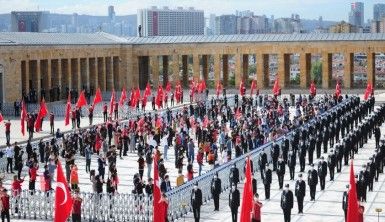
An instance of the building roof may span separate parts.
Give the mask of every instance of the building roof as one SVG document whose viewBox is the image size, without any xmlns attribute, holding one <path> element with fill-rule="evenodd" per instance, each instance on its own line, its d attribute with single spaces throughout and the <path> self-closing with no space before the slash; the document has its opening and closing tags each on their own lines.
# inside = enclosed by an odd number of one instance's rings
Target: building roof
<svg viewBox="0 0 385 222">
<path fill-rule="evenodd" d="M 173 44 L 196 43 L 224 43 L 271 42 L 307 42 L 340 41 L 385 41 L 385 33 L 318 33 L 296 34 L 257 34 L 225 35 L 216 35 L 206 36 L 202 35 L 180 36 L 167 36 L 145 37 L 134 37 L 124 38 L 102 32 L 94 33 L 42 33 L 20 32 L 0 32 L 0 45 L 103 45 L 126 44 L 138 45 L 153 44 Z"/>
<path fill-rule="evenodd" d="M 102 32 L 94 33 L 46 33 L 24 32 L 0 32 L 0 45 L 101 45 L 120 44 L 128 42 L 126 39 L 122 38 Z"/>
<path fill-rule="evenodd" d="M 193 36 L 167 36 L 145 37 L 132 37 L 128 38 L 128 44 L 135 44 L 139 45 L 144 44 L 172 44 L 195 43 L 230 43 L 263 42 L 308 42 L 331 41 L 385 41 L 385 33 L 305 33 L 301 33 L 297 34 L 255 34 L 227 35 L 221 35 L 201 36 L 197 35 Z"/>
</svg>

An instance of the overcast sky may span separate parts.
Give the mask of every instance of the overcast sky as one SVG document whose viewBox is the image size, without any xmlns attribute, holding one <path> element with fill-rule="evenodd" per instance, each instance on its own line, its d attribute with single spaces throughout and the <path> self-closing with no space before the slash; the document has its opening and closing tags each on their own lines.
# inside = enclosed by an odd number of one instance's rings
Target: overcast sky
<svg viewBox="0 0 385 222">
<path fill-rule="evenodd" d="M 225 14 L 235 13 L 235 10 L 251 10 L 257 15 L 267 15 L 265 16 L 275 15 L 276 18 L 281 17 L 288 17 L 293 13 L 299 14 L 302 18 L 315 19 L 322 15 L 325 20 L 348 20 L 348 13 L 350 10 L 350 3 L 353 1 L 345 0 L 0 0 L 0 13 L 8 13 L 13 10 L 47 10 L 51 12 L 60 13 L 71 14 L 75 12 L 79 14 L 100 15 L 107 15 L 107 7 L 114 4 L 116 14 L 121 15 L 136 14 L 137 10 L 141 8 L 146 8 L 152 6 L 156 6 L 160 7 L 167 6 L 174 8 L 178 6 L 189 7 L 194 7 L 205 11 L 205 16 L 211 13 L 218 15 Z M 376 3 L 385 3 L 385 0 L 362 0 L 365 4 L 365 20 L 373 18 L 373 5 Z"/>
</svg>

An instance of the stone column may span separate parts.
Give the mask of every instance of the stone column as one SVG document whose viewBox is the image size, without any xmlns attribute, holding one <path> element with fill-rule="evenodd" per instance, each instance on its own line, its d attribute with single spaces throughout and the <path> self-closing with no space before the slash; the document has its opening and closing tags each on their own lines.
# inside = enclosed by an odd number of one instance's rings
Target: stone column
<svg viewBox="0 0 385 222">
<path fill-rule="evenodd" d="M 182 81 L 185 88 L 186 86 L 186 89 L 189 85 L 188 80 L 189 80 L 188 67 L 188 56 L 186 55 L 182 55 Z M 193 80 L 195 80 L 195 76 L 194 74 Z M 193 70 L 194 72 L 195 75 L 195 70 Z"/>
<path fill-rule="evenodd" d="M 57 62 L 57 78 L 56 76 L 57 81 L 56 83 L 59 88 L 59 89 L 61 93 L 62 81 L 62 63 L 61 59 L 58 59 Z"/>
<path fill-rule="evenodd" d="M 371 84 L 374 89 L 375 86 L 375 53 L 369 52 L 367 52 L 367 82 Z"/>
<path fill-rule="evenodd" d="M 77 71 L 76 69 L 77 79 L 77 88 L 80 96 L 80 92 L 82 91 L 82 86 L 81 71 L 81 65 L 80 58 L 78 58 L 76 59 L 76 63 Z"/>
<path fill-rule="evenodd" d="M 281 88 L 285 88 L 289 84 L 290 74 L 290 54 L 281 53 L 279 54 L 278 55 L 278 72 L 279 84 Z"/>
<path fill-rule="evenodd" d="M 322 88 L 326 89 L 330 88 L 330 86 L 332 75 L 332 53 L 324 52 L 322 54 Z"/>
<path fill-rule="evenodd" d="M 352 75 L 354 71 L 354 53 L 349 53 L 349 52 L 344 54 L 344 62 L 345 60 L 344 67 L 344 87 L 348 89 L 350 89 L 352 86 Z"/>
<path fill-rule="evenodd" d="M 113 76 L 113 78 L 114 88 L 117 90 L 122 88 L 123 87 L 121 83 L 120 76 L 120 58 L 116 56 L 117 57 L 112 57 Z M 149 76 L 149 72 L 148 71 L 146 75 Z M 150 69 L 146 70 L 149 71 L 149 70 Z M 147 82 L 146 83 L 147 85 Z"/>
<path fill-rule="evenodd" d="M 35 81 L 36 91 L 38 99 L 38 103 L 40 101 L 41 97 L 41 62 L 40 60 L 36 60 L 36 74 Z"/>
<path fill-rule="evenodd" d="M 175 86 L 178 81 L 179 83 L 180 77 L 180 73 L 179 60 L 179 56 L 178 54 L 174 54 L 173 57 L 173 62 L 172 66 L 173 72 L 173 83 Z"/>
<path fill-rule="evenodd" d="M 243 68 L 242 79 L 246 82 L 248 81 L 249 73 L 248 74 L 249 62 L 249 54 L 244 54 L 243 57 L 243 62 L 242 60 Z"/>
<path fill-rule="evenodd" d="M 106 85 L 106 64 L 105 66 L 106 62 L 105 57 L 102 57 L 101 60 L 100 59 L 102 65 L 101 70 L 101 78 L 99 78 L 99 83 L 102 91 L 106 91 L 107 90 Z"/>
<path fill-rule="evenodd" d="M 26 82 L 24 82 L 25 88 L 25 93 L 28 94 L 30 90 L 30 81 L 29 83 L 30 77 L 30 60 L 26 60 L 25 63 L 25 77 L 24 81 Z"/>
<path fill-rule="evenodd" d="M 169 80 L 168 77 L 168 70 L 169 60 L 168 55 L 164 55 L 162 60 L 163 66 L 163 86 L 164 88 Z"/>
<path fill-rule="evenodd" d="M 258 53 L 256 54 L 257 66 L 257 71 L 256 69 L 257 75 L 257 85 L 259 89 L 262 89 L 268 86 L 269 78 L 269 54 L 264 54 Z"/>
<path fill-rule="evenodd" d="M 300 67 L 300 87 L 303 88 L 307 88 L 309 85 L 311 77 L 310 75 L 311 69 L 311 54 L 309 53 L 301 53 L 300 55 L 300 59 L 299 63 Z"/>
<path fill-rule="evenodd" d="M 154 89 L 157 89 L 159 84 L 159 60 L 158 56 L 153 56 L 149 59 L 151 59 L 151 64 L 152 70 L 151 68 L 152 74 L 152 80 Z"/>
<path fill-rule="evenodd" d="M 94 90 L 94 94 L 99 86 L 98 83 L 98 68 L 97 61 L 98 61 L 97 57 L 93 58 L 90 58 L 90 76 L 91 86 L 93 86 Z"/>
<path fill-rule="evenodd" d="M 215 82 L 215 87 L 217 83 L 217 82 L 221 81 L 221 75 L 220 77 L 221 71 L 221 55 L 219 54 L 215 54 L 213 55 L 214 59 L 214 72 Z"/>
<path fill-rule="evenodd" d="M 85 72 L 85 85 L 88 90 L 90 90 L 90 67 L 89 58 L 85 58 L 85 65 L 84 63 L 85 68 L 84 66 Z"/>
<path fill-rule="evenodd" d="M 50 97 L 50 93 L 52 86 L 52 79 L 51 81 L 52 75 L 52 61 L 53 60 L 49 59 L 47 61 L 47 71 L 46 75 L 47 73 L 46 79 L 47 77 L 46 88 L 46 97 L 49 99 L 46 99 L 50 101 L 53 99 L 51 98 Z"/>
<path fill-rule="evenodd" d="M 207 55 L 202 55 L 202 70 L 203 78 L 207 83 L 208 78 L 209 68 L 209 56 Z"/>
<path fill-rule="evenodd" d="M 193 78 L 195 81 L 199 81 L 201 79 L 200 76 L 200 59 L 198 54 L 194 54 L 193 57 Z"/>
<path fill-rule="evenodd" d="M 228 80 L 229 74 L 228 59 L 228 55 L 226 54 L 222 56 L 223 62 L 222 60 L 223 68 L 223 85 L 224 87 L 228 87 Z"/>
<path fill-rule="evenodd" d="M 243 55 L 241 54 L 235 54 L 235 88 L 238 88 L 240 83 L 242 79 L 242 61 Z M 228 59 L 225 60 L 228 61 Z M 228 65 L 226 66 L 227 68 L 228 66 Z M 224 68 L 225 71 L 225 66 Z"/>
</svg>

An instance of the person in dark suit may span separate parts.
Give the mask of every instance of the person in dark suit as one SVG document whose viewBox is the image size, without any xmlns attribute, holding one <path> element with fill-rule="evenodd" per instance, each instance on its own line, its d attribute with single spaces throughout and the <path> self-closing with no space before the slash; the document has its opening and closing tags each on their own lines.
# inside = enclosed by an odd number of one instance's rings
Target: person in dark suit
<svg viewBox="0 0 385 222">
<path fill-rule="evenodd" d="M 213 197 L 214 201 L 214 211 L 219 211 L 219 200 L 220 194 L 222 191 L 221 185 L 221 181 L 218 177 L 218 173 L 216 173 L 213 178 L 211 182 L 211 193 Z"/>
<path fill-rule="evenodd" d="M 374 131 L 375 138 L 376 148 L 379 148 L 379 144 L 381 135 L 381 132 L 379 126 L 377 125 Z"/>
<path fill-rule="evenodd" d="M 323 155 L 321 158 L 321 161 L 319 161 L 318 166 L 318 175 L 320 180 L 320 184 L 321 190 L 324 190 L 325 188 L 325 180 L 327 173 L 327 162 L 325 161 Z"/>
<path fill-rule="evenodd" d="M 310 170 L 308 172 L 308 185 L 310 189 L 310 193 L 311 201 L 315 201 L 316 185 L 317 187 L 318 181 L 317 170 L 314 169 L 314 164 L 311 164 L 310 166 Z"/>
<path fill-rule="evenodd" d="M 291 216 L 291 210 L 293 207 L 293 194 L 291 190 L 289 190 L 289 184 L 286 184 L 285 186 L 285 190 L 282 192 L 281 197 L 281 209 L 283 210 L 284 216 L 284 222 L 290 222 Z"/>
<path fill-rule="evenodd" d="M 257 192 L 257 179 L 255 178 L 256 176 L 253 172 L 252 174 L 253 178 L 252 179 L 252 188 L 253 194 L 254 196 Z"/>
<path fill-rule="evenodd" d="M 266 169 L 265 170 L 263 183 L 264 183 L 265 192 L 265 196 L 266 200 L 269 200 L 270 198 L 270 187 L 272 180 L 272 172 L 269 166 L 270 165 L 266 165 Z"/>
<path fill-rule="evenodd" d="M 282 189 L 283 187 L 284 178 L 285 172 L 285 163 L 282 157 L 283 156 L 281 156 L 278 161 L 277 164 L 277 171 L 276 171 L 278 178 L 279 185 L 279 189 Z"/>
<path fill-rule="evenodd" d="M 348 201 L 349 185 L 346 185 L 346 189 L 343 193 L 342 206 L 342 210 L 343 208 L 345 218 L 345 222 L 347 222 L 347 215 Z"/>
<path fill-rule="evenodd" d="M 285 137 L 287 136 L 284 136 L 282 146 L 281 145 L 282 151 L 282 156 L 285 163 L 287 163 L 288 158 L 288 154 L 290 146 L 290 142 L 288 138 Z"/>
<path fill-rule="evenodd" d="M 238 184 L 239 182 L 239 172 L 238 167 L 237 169 L 235 162 L 230 170 L 229 179 L 229 183 L 231 184 L 233 183 Z"/>
<path fill-rule="evenodd" d="M 294 176 L 296 163 L 296 155 L 294 151 L 292 149 L 289 153 L 288 157 L 288 161 L 287 163 L 289 168 L 290 176 L 290 180 L 294 180 Z"/>
<path fill-rule="evenodd" d="M 162 180 L 160 188 L 161 188 L 161 192 L 165 193 L 169 191 L 170 189 L 171 191 L 171 185 L 169 180 L 169 176 L 167 175 L 166 174 L 164 180 Z"/>
<path fill-rule="evenodd" d="M 299 178 L 296 182 L 295 189 L 295 196 L 297 197 L 298 209 L 298 214 L 303 214 L 303 204 L 304 198 L 306 194 L 306 184 L 302 177 L 302 174 L 299 174 Z"/>
<path fill-rule="evenodd" d="M 258 162 L 259 167 L 261 175 L 261 179 L 263 180 L 264 179 L 264 175 L 265 167 L 267 163 L 267 155 L 264 151 L 264 150 L 263 148 L 261 153 L 260 151 Z"/>
<path fill-rule="evenodd" d="M 328 156 L 327 164 L 329 168 L 330 181 L 334 181 L 334 174 L 336 163 L 337 163 L 337 159 L 335 154 L 333 150 L 330 150 L 330 154 Z"/>
<path fill-rule="evenodd" d="M 273 143 L 271 149 L 271 156 L 273 163 L 273 170 L 274 172 L 277 168 L 278 159 L 279 155 L 280 149 L 279 145 L 274 142 Z"/>
<path fill-rule="evenodd" d="M 305 160 L 307 148 L 306 143 L 303 141 L 302 141 L 300 146 L 298 155 L 299 155 L 300 171 L 300 172 L 304 172 L 305 168 L 305 162 L 306 162 Z"/>
<path fill-rule="evenodd" d="M 236 184 L 232 184 L 232 186 L 229 195 L 229 206 L 231 210 L 231 214 L 232 220 L 233 222 L 237 222 L 237 219 L 238 209 L 240 205 L 240 193 L 236 186 Z"/>
<path fill-rule="evenodd" d="M 202 204 L 202 191 L 198 188 L 198 184 L 197 181 L 194 185 L 194 187 L 191 193 L 191 205 L 192 205 L 195 222 L 199 222 L 200 218 L 200 208 Z"/>
</svg>

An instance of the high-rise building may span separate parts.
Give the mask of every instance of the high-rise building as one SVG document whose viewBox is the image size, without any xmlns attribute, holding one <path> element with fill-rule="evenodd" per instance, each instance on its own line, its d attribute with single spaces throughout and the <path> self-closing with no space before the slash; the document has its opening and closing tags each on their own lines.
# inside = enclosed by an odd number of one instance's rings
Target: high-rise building
<svg viewBox="0 0 385 222">
<path fill-rule="evenodd" d="M 138 10 L 137 19 L 137 24 L 141 26 L 142 36 L 169 36 L 192 35 L 203 35 L 205 25 L 204 14 L 203 10 L 197 10 L 191 7 L 189 8 L 185 8 L 179 7 L 173 10 L 166 7 L 161 9 L 156 7 L 152 7 L 148 9 L 142 9 Z"/>
<path fill-rule="evenodd" d="M 357 27 L 363 27 L 364 25 L 364 3 L 362 2 L 353 2 L 355 3 L 351 3 L 351 10 L 349 14 L 349 23 Z"/>
<path fill-rule="evenodd" d="M 237 32 L 237 16 L 233 15 L 223 15 L 216 17 L 216 23 L 215 21 L 216 29 L 215 34 L 218 35 L 223 35 L 236 34 Z"/>
<path fill-rule="evenodd" d="M 14 32 L 42 32 L 46 29 L 48 28 L 49 18 L 49 12 L 45 11 L 12 11 L 11 14 L 11 31 Z"/>
<path fill-rule="evenodd" d="M 115 15 L 114 6 L 109 6 L 108 9 L 108 17 L 110 22 L 116 21 L 115 20 Z"/>
<path fill-rule="evenodd" d="M 373 20 L 376 21 L 380 21 L 384 16 L 385 18 L 385 4 L 380 4 L 381 3 L 377 4 L 374 4 L 373 11 Z"/>
</svg>

